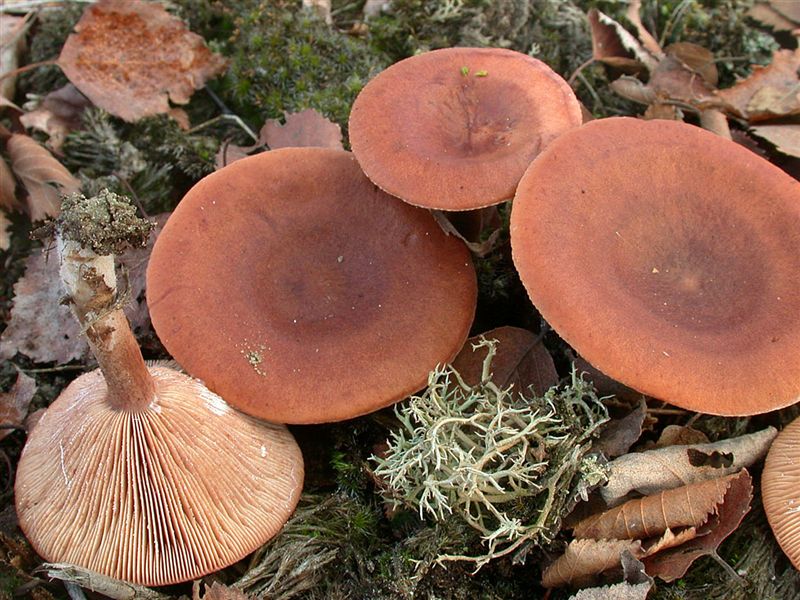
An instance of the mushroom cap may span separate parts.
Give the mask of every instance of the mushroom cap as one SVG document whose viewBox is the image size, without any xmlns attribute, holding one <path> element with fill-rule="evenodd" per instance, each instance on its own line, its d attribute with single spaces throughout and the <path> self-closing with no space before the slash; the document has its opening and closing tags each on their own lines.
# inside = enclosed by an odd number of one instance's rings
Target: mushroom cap
<svg viewBox="0 0 800 600">
<path fill-rule="evenodd" d="M 387 68 L 368 83 L 355 100 L 349 122 L 349 132 L 352 149 L 366 175 L 382 189 L 414 205 L 447 210 L 466 210 L 497 204 L 512 197 L 517 184 L 531 161 L 554 139 L 566 131 L 580 125 L 582 118 L 580 106 L 569 85 L 543 62 L 521 53 L 497 48 L 449 48 L 429 52 L 403 60 Z"/>
<path fill-rule="evenodd" d="M 106 401 L 106 384 L 99 369 L 81 376 L 69 385 L 43 415 L 29 437 L 19 463 L 15 486 L 16 504 L 20 525 L 36 551 L 48 561 L 71 563 L 119 579 L 143 585 L 164 585 L 194 579 L 232 564 L 258 548 L 279 531 L 294 510 L 303 484 L 303 462 L 300 450 L 285 426 L 261 423 L 234 410 L 194 379 L 165 367 L 149 367 L 156 386 L 156 400 L 149 410 L 137 413 L 113 410 Z"/>
<path fill-rule="evenodd" d="M 675 122 L 612 118 L 594 121 L 557 139 L 531 166 L 520 183 L 512 208 L 511 239 L 514 263 L 533 303 L 561 336 L 596 368 L 634 389 L 692 411 L 723 415 L 750 415 L 783 407 L 798 401 L 800 387 L 800 183 L 745 148 L 693 126 Z"/>
<path fill-rule="evenodd" d="M 445 235 L 427 210 L 412 207 L 380 191 L 363 175 L 351 153 L 321 148 L 283 148 L 240 160 L 203 179 L 183 198 L 156 242 L 148 269 L 148 298 L 153 324 L 162 342 L 182 367 L 243 412 L 274 422 L 314 423 L 344 420 L 385 407 L 424 386 L 431 368 L 451 360 L 465 341 L 473 317 L 477 294 L 476 275 L 467 249 L 459 240 Z"/>
<path fill-rule="evenodd" d="M 800 417 L 788 425 L 777 437 L 768 452 L 762 477 L 762 497 L 764 509 L 771 527 L 779 545 L 795 567 L 800 570 L 800 494 Z"/>
</svg>

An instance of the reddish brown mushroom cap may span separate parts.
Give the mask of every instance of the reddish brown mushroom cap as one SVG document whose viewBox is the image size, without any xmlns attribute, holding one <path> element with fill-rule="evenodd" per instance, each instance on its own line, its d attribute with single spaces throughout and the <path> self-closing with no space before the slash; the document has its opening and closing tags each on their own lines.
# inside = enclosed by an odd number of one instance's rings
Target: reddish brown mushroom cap
<svg viewBox="0 0 800 600">
<path fill-rule="evenodd" d="M 30 435 L 19 463 L 15 492 L 19 524 L 39 554 L 49 561 L 73 563 L 112 577 L 144 585 L 164 585 L 193 579 L 228 566 L 260 547 L 280 530 L 295 508 L 303 484 L 303 461 L 299 448 L 285 426 L 261 423 L 232 409 L 197 381 L 165 367 L 150 367 L 157 395 L 152 407 L 140 412 L 113 409 L 106 400 L 107 386 L 99 370 L 84 375 L 72 382 L 48 409 Z"/>
<path fill-rule="evenodd" d="M 767 456 L 762 478 L 762 500 L 769 523 L 780 546 L 796 568 L 800 570 L 800 417 L 786 427 L 774 441 Z"/>
<path fill-rule="evenodd" d="M 504 49 L 450 48 L 425 53 L 396 63 L 370 81 L 354 102 L 349 124 L 351 147 L 366 175 L 385 191 L 415 205 L 448 210 L 466 210 L 492 205 L 511 198 L 519 180 L 530 163 L 553 139 L 582 122 L 580 107 L 569 85 L 545 64 L 524 54 Z"/>
<path fill-rule="evenodd" d="M 800 184 L 774 166 L 741 146 L 684 123 L 614 118 L 592 122 L 559 138 L 531 165 L 519 185 L 511 216 L 511 237 L 514 262 L 534 304 L 558 332 L 592 364 L 610 376 L 642 392 L 691 410 L 722 415 L 754 414 L 793 404 L 800 394 Z"/>
<path fill-rule="evenodd" d="M 155 245 L 148 271 L 148 300 L 155 329 L 167 349 L 185 369 L 242 411 L 274 422 L 309 423 L 347 419 L 387 406 L 424 386 L 430 369 L 453 358 L 466 338 L 473 316 L 477 295 L 474 269 L 467 249 L 459 240 L 445 235 L 428 212 L 405 204 L 380 191 L 363 175 L 351 153 L 317 148 L 286 148 L 241 160 L 205 178 L 188 193 L 171 217 Z"/>
</svg>

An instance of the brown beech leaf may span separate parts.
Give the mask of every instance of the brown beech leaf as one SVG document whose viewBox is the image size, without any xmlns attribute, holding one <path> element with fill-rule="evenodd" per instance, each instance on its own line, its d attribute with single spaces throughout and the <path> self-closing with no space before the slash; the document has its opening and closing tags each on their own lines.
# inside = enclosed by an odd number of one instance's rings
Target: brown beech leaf
<svg viewBox="0 0 800 600">
<path fill-rule="evenodd" d="M 27 415 L 29 405 L 36 391 L 37 387 L 34 379 L 19 370 L 15 383 L 9 392 L 0 393 L 0 424 L 22 427 Z M 0 429 L 0 441 L 13 432 L 13 429 Z"/>
<path fill-rule="evenodd" d="M 630 448 L 641 436 L 644 422 L 647 412 L 647 406 L 645 400 L 641 398 L 636 408 L 623 417 L 610 420 L 603 428 L 598 438 L 592 445 L 592 450 L 602 452 L 606 458 L 614 458 L 627 452 Z"/>
<path fill-rule="evenodd" d="M 542 395 L 551 387 L 558 383 L 558 377 L 552 358 L 538 337 L 526 329 L 506 326 L 494 329 L 481 335 L 489 340 L 494 339 L 498 341 L 496 354 L 492 363 L 492 382 L 503 388 L 513 385 L 515 390 L 524 391 L 531 385 L 537 395 Z M 452 362 L 453 366 L 470 386 L 477 384 L 481 378 L 483 362 L 488 349 L 482 348 L 473 351 L 473 344 L 479 341 L 480 335 L 467 340 L 461 351 Z"/>
<path fill-rule="evenodd" d="M 771 8 L 786 18 L 791 20 L 798 26 L 800 26 L 800 4 L 795 0 L 768 0 L 768 3 Z"/>
<path fill-rule="evenodd" d="M 60 195 L 78 192 L 81 183 L 43 147 L 29 137 L 21 134 L 14 134 L 7 140 L 7 149 L 11 162 L 11 167 L 28 192 L 28 211 L 33 222 L 50 217 L 57 216 L 60 210 Z M 58 190 L 52 183 L 59 186 Z"/>
<path fill-rule="evenodd" d="M 644 539 L 663 535 L 665 531 L 689 527 L 698 527 L 704 524 L 722 501 L 732 478 L 739 475 L 731 475 L 726 477 L 713 479 L 675 488 L 630 501 L 596 515 L 591 516 L 576 524 L 574 528 L 574 536 L 579 539 L 587 538 L 600 539 Z"/>
<path fill-rule="evenodd" d="M 265 123 L 260 132 L 260 142 L 272 149 L 287 147 L 322 147 L 336 149 L 343 149 L 341 129 L 338 124 L 332 122 L 317 111 L 309 108 L 296 113 L 285 113 L 285 123 L 281 124 L 277 119 L 269 120 Z"/>
<path fill-rule="evenodd" d="M 591 9 L 587 14 L 591 30 L 593 58 L 608 65 L 622 69 L 628 72 L 639 71 L 642 65 L 649 69 L 654 68 L 657 63 L 656 59 L 645 49 L 639 41 L 618 22 L 596 9 Z"/>
<path fill-rule="evenodd" d="M 725 479 L 729 482 L 723 500 L 718 506 L 717 513 L 698 532 L 697 537 L 677 547 L 654 554 L 644 559 L 648 574 L 659 577 L 668 582 L 676 580 L 684 575 L 694 560 L 705 555 L 716 555 L 717 548 L 726 537 L 736 530 L 744 517 L 750 509 L 750 503 L 752 499 L 752 481 L 748 472 L 744 469 L 736 475 Z"/>
<path fill-rule="evenodd" d="M 47 254 L 37 251 L 26 259 L 25 275 L 14 285 L 14 302 L 7 328 L 0 334 L 0 358 L 9 359 L 19 352 L 38 362 L 55 362 L 61 364 L 83 356 L 88 347 L 81 334 L 80 327 L 67 306 L 60 303 L 63 294 L 60 284 L 58 259 L 55 253 Z"/>
<path fill-rule="evenodd" d="M 634 490 L 647 495 L 696 482 L 732 474 L 753 464 L 764 457 L 777 432 L 775 428 L 769 427 L 758 432 L 707 444 L 673 446 L 624 455 L 609 463 L 609 481 L 600 490 L 601 495 L 608 505 L 616 504 L 630 492 Z"/>
<path fill-rule="evenodd" d="M 800 157 L 800 124 L 779 124 L 777 125 L 763 125 L 755 126 L 750 129 L 755 135 L 772 143 L 778 151 L 784 154 L 796 157 Z"/>
<path fill-rule="evenodd" d="M 641 558 L 645 553 L 640 540 L 605 540 L 583 539 L 570 542 L 563 555 L 545 569 L 542 575 L 542 585 L 547 588 L 570 586 L 577 587 L 591 583 L 597 575 L 609 570 L 620 568 L 622 555 L 626 552 L 636 558 Z"/>
<path fill-rule="evenodd" d="M 9 230 L 11 223 L 4 211 L 0 209 L 0 251 L 7 250 L 10 246 L 10 234 Z"/>
<path fill-rule="evenodd" d="M 10 210 L 16 210 L 21 207 L 16 197 L 15 191 L 16 183 L 11 170 L 8 166 L 4 159 L 0 156 L 0 207 Z"/>
<path fill-rule="evenodd" d="M 726 110 L 741 118 L 754 122 L 800 114 L 800 78 L 797 73 L 800 68 L 800 49 L 793 50 L 779 50 L 774 53 L 772 61 L 767 67 L 755 66 L 751 75 L 729 88 L 720 91 L 716 94 Z"/>
<path fill-rule="evenodd" d="M 68 133 L 81 127 L 81 118 L 84 111 L 92 103 L 73 85 L 69 83 L 53 92 L 47 94 L 38 108 L 21 116 L 20 121 L 27 128 L 32 128 L 46 133 L 49 137 L 48 146 L 55 151 L 59 151 Z"/>
<path fill-rule="evenodd" d="M 665 53 L 679 61 L 686 69 L 698 75 L 708 84 L 713 87 L 717 85 L 718 81 L 718 72 L 713 53 L 709 50 L 699 45 L 687 42 L 678 42 L 670 45 L 665 48 Z"/>
<path fill-rule="evenodd" d="M 103 0 L 87 8 L 63 47 L 58 63 L 71 82 L 96 105 L 127 121 L 135 121 L 144 117 L 169 112 L 169 100 L 180 105 L 187 103 L 195 90 L 203 87 L 206 80 L 219 74 L 226 68 L 224 59 L 210 51 L 201 37 L 189 31 L 180 20 L 166 12 L 161 4 L 136 0 Z"/>
</svg>

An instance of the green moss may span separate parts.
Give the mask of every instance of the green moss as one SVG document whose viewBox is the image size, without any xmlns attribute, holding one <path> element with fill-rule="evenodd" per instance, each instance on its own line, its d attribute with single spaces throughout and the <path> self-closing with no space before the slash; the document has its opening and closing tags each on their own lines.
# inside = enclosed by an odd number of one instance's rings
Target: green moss
<svg viewBox="0 0 800 600">
<path fill-rule="evenodd" d="M 31 63 L 52 60 L 58 58 L 64 43 L 85 9 L 85 4 L 67 2 L 55 10 L 39 11 L 30 41 L 30 49 L 27 62 Z M 58 66 L 52 65 L 38 68 L 20 75 L 20 88 L 23 93 L 30 93 L 44 95 L 64 85 L 69 81 Z"/>
<path fill-rule="evenodd" d="M 388 64 L 387 58 L 370 47 L 362 40 L 348 36 L 327 25 L 310 12 L 296 10 L 296 3 L 247 0 L 234 18 L 235 30 L 227 45 L 231 61 L 229 70 L 219 86 L 220 94 L 233 111 L 252 123 L 262 123 L 265 119 L 282 117 L 284 111 L 293 112 L 312 107 L 345 128 L 353 100 L 368 80 Z"/>
</svg>

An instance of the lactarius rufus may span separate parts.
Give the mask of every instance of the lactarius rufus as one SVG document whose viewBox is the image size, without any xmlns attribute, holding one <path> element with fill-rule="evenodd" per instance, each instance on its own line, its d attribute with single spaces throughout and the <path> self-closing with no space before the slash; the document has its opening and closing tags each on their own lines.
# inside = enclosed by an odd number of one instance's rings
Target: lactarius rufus
<svg viewBox="0 0 800 600">
<path fill-rule="evenodd" d="M 423 387 L 432 368 L 452 360 L 464 343 L 473 319 L 477 296 L 475 271 L 466 246 L 454 237 L 447 237 L 429 213 L 383 193 L 365 177 L 351 153 L 321 148 L 282 148 L 237 161 L 201 180 L 181 201 L 156 242 L 147 272 L 148 302 L 154 326 L 163 344 L 182 366 L 241 411 L 274 422 L 296 424 L 341 421 L 384 408 Z"/>
<path fill-rule="evenodd" d="M 147 367 L 116 297 L 113 253 L 119 251 L 127 240 L 145 237 L 147 230 L 133 214 L 132 208 L 118 197 L 105 192 L 89 200 L 77 195 L 66 199 L 56 227 L 63 283 L 74 312 L 83 326 L 100 369 L 79 377 L 55 400 L 30 435 L 18 467 L 15 491 L 20 525 L 38 553 L 49 561 L 70 563 L 136 584 L 163 585 L 191 579 L 227 566 L 256 549 L 276 533 L 294 510 L 303 482 L 303 459 L 293 438 L 284 426 L 260 423 L 231 409 L 221 398 L 190 377 L 165 367 Z"/>
<path fill-rule="evenodd" d="M 580 125 L 582 118 L 580 106 L 569 85 L 544 63 L 525 54 L 498 48 L 468 48 L 460 47 L 435 50 L 402 60 L 383 71 L 366 85 L 354 102 L 349 124 L 352 149 L 366 175 L 381 189 L 414 205 L 447 210 L 468 210 L 497 204 L 511 198 L 518 183 L 531 161 L 561 134 Z"/>
<path fill-rule="evenodd" d="M 597 369 L 636 390 L 693 411 L 729 416 L 757 414 L 787 406 L 800 399 L 800 182 L 744 147 L 691 125 L 669 121 L 641 121 L 627 117 L 595 120 L 556 139 L 532 164 L 518 185 L 511 218 L 511 240 L 514 262 L 533 303 L 554 329 Z"/>
</svg>

